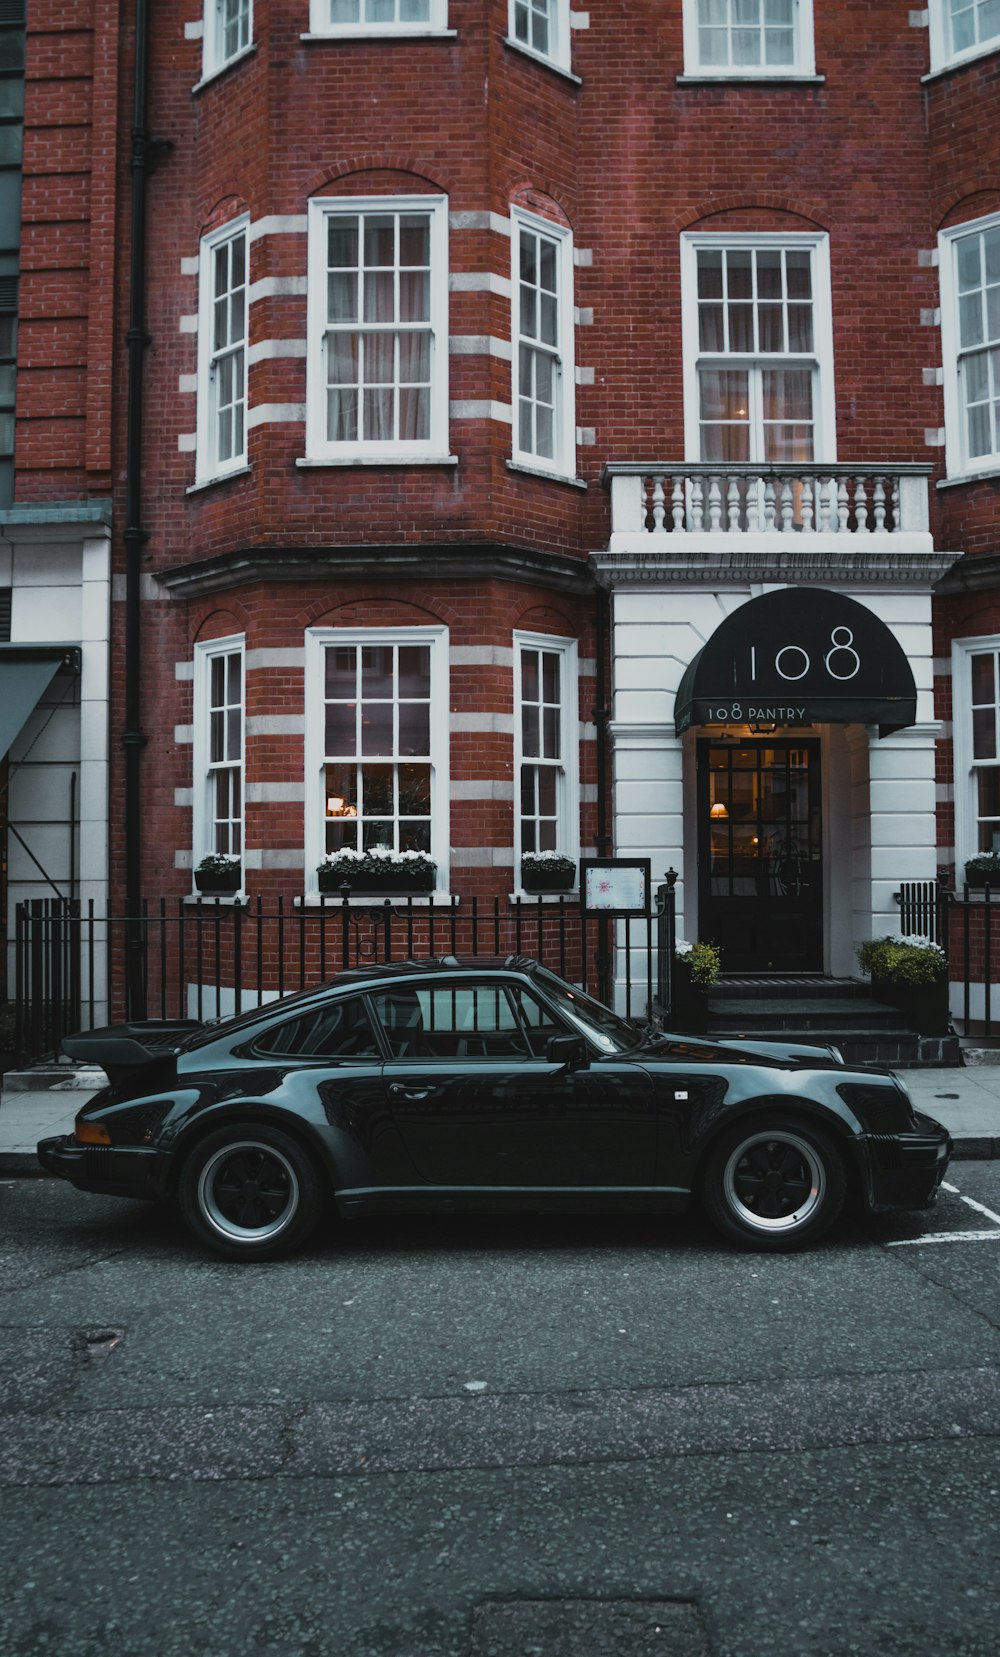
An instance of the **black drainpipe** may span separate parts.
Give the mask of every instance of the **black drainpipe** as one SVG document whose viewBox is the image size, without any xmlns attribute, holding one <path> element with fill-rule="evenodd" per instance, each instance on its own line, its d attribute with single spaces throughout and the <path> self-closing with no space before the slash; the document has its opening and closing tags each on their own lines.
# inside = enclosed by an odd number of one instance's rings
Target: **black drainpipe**
<svg viewBox="0 0 1000 1657">
<path fill-rule="evenodd" d="M 126 987 L 128 1017 L 145 1016 L 145 974 L 143 968 L 140 912 L 142 893 L 141 784 L 141 751 L 147 740 L 141 728 L 141 634 L 140 587 L 142 551 L 149 534 L 142 528 L 143 358 L 151 339 L 145 324 L 145 253 L 147 177 L 154 157 L 171 147 L 166 142 L 150 140 L 147 124 L 148 0 L 136 0 L 134 86 L 131 169 L 131 223 L 129 325 L 126 337 L 128 361 L 125 545 L 125 678 L 123 743 L 125 779 L 125 837 Z"/>
</svg>

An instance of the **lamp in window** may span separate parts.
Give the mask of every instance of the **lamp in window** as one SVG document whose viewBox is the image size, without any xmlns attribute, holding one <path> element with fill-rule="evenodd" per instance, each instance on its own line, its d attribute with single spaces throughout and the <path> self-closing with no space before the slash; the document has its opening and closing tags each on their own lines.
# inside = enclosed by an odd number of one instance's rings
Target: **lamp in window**
<svg viewBox="0 0 1000 1657">
<path fill-rule="evenodd" d="M 721 801 L 717 801 L 712 804 L 709 815 L 712 820 L 727 820 L 729 815 L 726 805 Z"/>
<path fill-rule="evenodd" d="M 328 817 L 357 818 L 357 808 L 352 804 L 347 803 L 343 796 L 335 795 L 328 795 L 326 802 L 326 813 Z"/>
</svg>

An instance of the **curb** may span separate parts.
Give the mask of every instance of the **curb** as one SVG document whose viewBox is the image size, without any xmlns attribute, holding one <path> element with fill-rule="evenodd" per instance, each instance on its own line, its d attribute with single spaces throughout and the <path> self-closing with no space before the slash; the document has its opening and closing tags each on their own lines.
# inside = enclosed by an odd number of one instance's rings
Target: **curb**
<svg viewBox="0 0 1000 1657">
<path fill-rule="evenodd" d="M 965 1136 L 953 1135 L 953 1160 L 991 1160 L 1000 1159 L 1000 1137 L 988 1136 Z M 45 1174 L 34 1152 L 0 1152 L 0 1178 L 56 1179 L 60 1176 Z"/>
</svg>

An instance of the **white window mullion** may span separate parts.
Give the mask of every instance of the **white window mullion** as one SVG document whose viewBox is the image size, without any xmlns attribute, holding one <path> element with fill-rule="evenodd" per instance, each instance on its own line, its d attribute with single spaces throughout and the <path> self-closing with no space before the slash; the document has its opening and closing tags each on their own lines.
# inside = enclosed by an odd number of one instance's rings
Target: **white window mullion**
<svg viewBox="0 0 1000 1657">
<path fill-rule="evenodd" d="M 513 407 L 512 452 L 514 462 L 572 477 L 576 472 L 575 379 L 572 237 L 568 229 L 515 208 L 512 217 L 512 399 Z"/>
<path fill-rule="evenodd" d="M 196 469 L 198 481 L 206 481 L 247 465 L 247 354 L 248 216 L 244 216 L 203 238 L 200 251 L 197 399 Z"/>
<path fill-rule="evenodd" d="M 194 774 L 192 844 L 195 867 L 206 855 L 221 854 L 242 858 L 244 850 L 245 768 L 245 656 L 243 635 L 236 635 L 195 645 L 193 770 Z"/>
<path fill-rule="evenodd" d="M 735 78 L 812 76 L 815 71 L 812 0 L 683 0 L 685 68 L 688 75 Z"/>
</svg>

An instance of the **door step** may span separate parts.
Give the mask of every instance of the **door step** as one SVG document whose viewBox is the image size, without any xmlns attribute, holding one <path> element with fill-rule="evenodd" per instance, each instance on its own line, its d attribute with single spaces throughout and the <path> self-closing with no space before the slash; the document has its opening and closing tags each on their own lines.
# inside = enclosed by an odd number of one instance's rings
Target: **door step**
<svg viewBox="0 0 1000 1657">
<path fill-rule="evenodd" d="M 797 1040 L 838 1046 L 848 1064 L 880 1063 L 903 1068 L 960 1063 L 958 1036 L 924 1037 L 906 1027 L 899 1010 L 874 1000 L 855 979 L 828 979 L 818 975 L 727 975 L 718 981 L 709 998 L 708 1034 L 717 1039 Z"/>
</svg>

